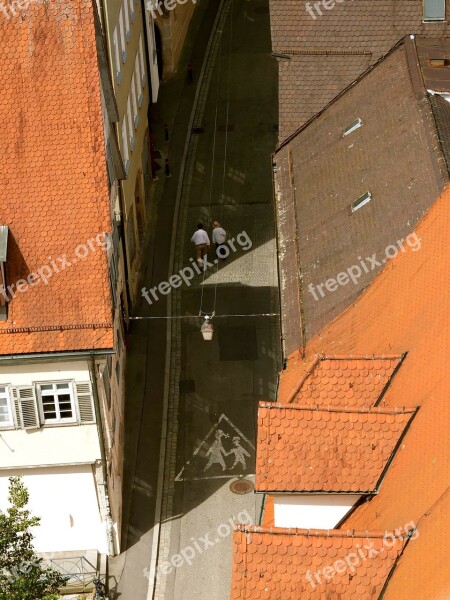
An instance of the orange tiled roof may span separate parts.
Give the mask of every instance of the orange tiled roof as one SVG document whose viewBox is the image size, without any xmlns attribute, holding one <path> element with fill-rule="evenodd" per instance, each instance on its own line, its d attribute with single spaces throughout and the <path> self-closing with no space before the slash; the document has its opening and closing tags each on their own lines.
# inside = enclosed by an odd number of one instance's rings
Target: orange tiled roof
<svg viewBox="0 0 450 600">
<path fill-rule="evenodd" d="M 450 185 L 443 193 L 417 227 L 416 232 L 421 244 L 420 251 L 402 253 L 390 262 L 357 301 L 309 342 L 304 360 L 298 352 L 294 353 L 289 362 L 286 381 L 301 377 L 305 366 L 312 362 L 317 353 L 326 355 L 379 354 L 387 348 L 395 355 L 407 350 L 408 354 L 381 403 L 384 407 L 404 406 L 409 407 L 421 406 L 413 425 L 401 445 L 385 477 L 379 493 L 368 502 L 358 507 L 347 519 L 344 526 L 367 529 L 395 529 L 407 521 L 413 521 L 418 527 L 419 536 L 403 555 L 400 569 L 394 572 L 385 595 L 390 600 L 409 600 L 413 597 L 424 599 L 447 598 L 450 594 L 450 579 L 442 571 L 442 557 L 448 555 L 446 532 L 450 531 L 449 507 L 450 471 L 450 390 L 449 363 L 450 327 L 448 317 L 450 310 L 450 289 L 448 285 L 450 269 L 450 248 L 448 241 L 450 226 Z"/>
<path fill-rule="evenodd" d="M 263 492 L 292 492 L 377 493 L 389 462 L 393 458 L 398 444 L 415 414 L 414 410 L 373 409 L 365 410 L 313 409 L 290 404 L 270 404 L 261 402 L 258 414 L 258 433 L 256 467 L 256 490 Z"/>
<path fill-rule="evenodd" d="M 283 393 L 279 398 L 279 402 L 297 402 L 303 405 L 312 405 L 348 407 L 369 407 L 374 405 L 390 382 L 395 370 L 400 364 L 402 356 L 366 357 L 330 357 L 318 357 L 299 379 L 296 383 L 291 392 L 283 385 Z"/>
<path fill-rule="evenodd" d="M 0 224 L 10 226 L 6 269 L 7 285 L 15 284 L 45 266 L 52 273 L 46 284 L 42 281 L 22 292 L 16 291 L 9 304 L 8 321 L 0 323 L 0 354 L 35 353 L 112 347 L 111 304 L 106 253 L 95 241 L 93 250 L 89 249 L 88 241 L 111 229 L 110 212 L 100 91 L 92 0 L 61 0 L 49 3 L 35 2 L 9 19 L 0 19 L 1 80 L 0 109 L 3 115 L 1 146 L 2 163 L 1 180 L 3 200 L 0 207 Z M 88 248 L 86 257 L 82 257 L 85 251 L 80 244 Z M 62 269 L 64 256 L 68 261 Z"/>
<path fill-rule="evenodd" d="M 265 529 L 257 527 L 241 527 L 234 532 L 231 600 L 323 600 L 327 598 L 349 598 L 361 600 L 372 600 L 378 597 L 390 573 L 403 550 L 407 539 L 399 532 L 396 536 L 380 532 L 336 531 Z"/>
</svg>

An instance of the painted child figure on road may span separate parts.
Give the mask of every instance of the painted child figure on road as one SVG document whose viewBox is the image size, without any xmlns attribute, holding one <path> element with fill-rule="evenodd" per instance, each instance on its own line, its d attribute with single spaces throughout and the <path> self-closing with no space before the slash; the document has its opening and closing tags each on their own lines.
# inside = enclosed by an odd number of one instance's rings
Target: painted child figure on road
<svg viewBox="0 0 450 600">
<path fill-rule="evenodd" d="M 239 463 L 245 470 L 246 466 L 246 461 L 245 456 L 250 457 L 250 455 L 240 444 L 240 437 L 236 436 L 232 438 L 234 447 L 226 455 L 234 454 L 235 456 L 234 465 L 230 468 L 234 468 Z"/>
<path fill-rule="evenodd" d="M 204 470 L 205 471 L 210 468 L 214 464 L 220 464 L 222 468 L 222 471 L 225 471 L 226 465 L 223 457 L 229 454 L 225 450 L 222 443 L 222 437 L 228 438 L 230 436 L 224 432 L 220 429 L 215 432 L 215 440 L 207 452 L 206 456 L 210 455 L 209 461 Z"/>
</svg>

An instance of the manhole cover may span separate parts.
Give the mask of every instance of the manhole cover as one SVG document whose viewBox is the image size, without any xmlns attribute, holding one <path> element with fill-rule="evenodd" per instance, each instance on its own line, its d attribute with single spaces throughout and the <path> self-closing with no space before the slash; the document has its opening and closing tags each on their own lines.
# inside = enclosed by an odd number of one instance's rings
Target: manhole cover
<svg viewBox="0 0 450 600">
<path fill-rule="evenodd" d="M 230 484 L 230 489 L 234 494 L 243 495 L 250 493 L 254 490 L 254 485 L 251 481 L 244 479 L 240 479 L 235 481 Z"/>
</svg>

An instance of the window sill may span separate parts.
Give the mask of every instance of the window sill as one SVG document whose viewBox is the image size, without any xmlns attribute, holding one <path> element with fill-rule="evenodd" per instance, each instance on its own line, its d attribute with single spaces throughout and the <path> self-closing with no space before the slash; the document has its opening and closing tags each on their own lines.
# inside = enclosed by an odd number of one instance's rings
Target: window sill
<svg viewBox="0 0 450 600">
<path fill-rule="evenodd" d="M 56 427 L 64 427 L 69 426 L 80 425 L 79 421 L 75 420 L 71 421 L 67 421 L 51 422 L 45 422 L 41 424 L 41 428 L 47 428 L 47 427 L 51 428 Z"/>
</svg>

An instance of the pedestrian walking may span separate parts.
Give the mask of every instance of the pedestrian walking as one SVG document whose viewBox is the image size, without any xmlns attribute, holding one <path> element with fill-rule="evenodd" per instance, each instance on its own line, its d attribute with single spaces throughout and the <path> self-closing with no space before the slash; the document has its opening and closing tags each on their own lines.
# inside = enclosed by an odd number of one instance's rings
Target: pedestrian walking
<svg viewBox="0 0 450 600">
<path fill-rule="evenodd" d="M 197 227 L 197 231 L 192 235 L 191 242 L 195 243 L 196 251 L 196 256 L 197 262 L 200 268 L 204 263 L 204 259 L 210 246 L 210 240 L 208 235 L 204 229 L 202 223 L 198 223 Z"/>
<path fill-rule="evenodd" d="M 220 222 L 216 220 L 213 223 L 212 240 L 215 245 L 216 253 L 219 258 L 224 261 L 228 255 L 228 250 L 224 244 L 226 240 L 226 232 L 221 226 Z"/>
</svg>

